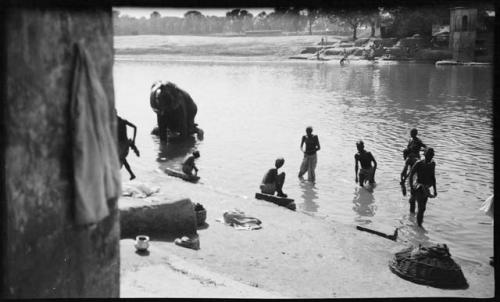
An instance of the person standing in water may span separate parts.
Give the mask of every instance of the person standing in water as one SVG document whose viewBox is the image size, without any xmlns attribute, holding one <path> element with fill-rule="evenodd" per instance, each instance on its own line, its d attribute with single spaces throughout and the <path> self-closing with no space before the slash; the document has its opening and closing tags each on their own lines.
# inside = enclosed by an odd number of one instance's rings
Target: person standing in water
<svg viewBox="0 0 500 302">
<path fill-rule="evenodd" d="M 413 128 L 410 132 L 410 138 L 406 149 L 406 153 L 408 158 L 415 158 L 420 159 L 420 151 L 421 151 L 426 148 L 426 146 L 422 141 L 421 139 L 417 137 L 418 133 L 417 129 Z"/>
<path fill-rule="evenodd" d="M 355 181 L 362 187 L 367 180 L 371 185 L 375 183 L 374 177 L 377 166 L 377 162 L 371 152 L 366 151 L 364 148 L 364 142 L 360 139 L 356 144 L 358 152 L 354 155 L 355 161 Z M 361 165 L 361 169 L 359 169 L 359 176 L 358 173 L 358 161 Z M 371 165 L 373 161 L 373 166 Z"/>
<path fill-rule="evenodd" d="M 117 115 L 118 125 L 118 144 L 119 158 L 121 166 L 125 165 L 126 170 L 130 173 L 130 180 L 132 180 L 136 177 L 126 159 L 127 155 L 128 157 L 129 148 L 132 148 L 136 155 L 139 156 L 139 151 L 135 145 L 135 141 L 137 129 L 135 125 Z M 127 132 L 127 126 L 133 127 L 134 131 L 133 138 L 132 140 L 128 139 Z"/>
<path fill-rule="evenodd" d="M 302 136 L 300 147 L 301 151 L 305 154 L 302 162 L 298 176 L 301 179 L 305 173 L 308 172 L 308 180 L 315 181 L 315 170 L 317 163 L 317 153 L 320 149 L 320 145 L 318 135 L 312 135 L 313 129 L 310 125 L 306 129 L 306 135 Z M 303 147 L 305 143 L 305 150 Z"/>
<path fill-rule="evenodd" d="M 425 159 L 417 161 L 410 171 L 409 178 L 411 188 L 410 207 L 410 212 L 414 214 L 415 208 L 415 199 L 418 205 L 417 222 L 418 226 L 422 227 L 424 213 L 426 209 L 426 205 L 428 198 L 435 198 L 437 195 L 435 173 L 435 168 L 436 164 L 433 160 L 434 154 L 433 148 L 427 148 L 424 154 Z M 416 173 L 417 179 L 415 183 L 412 181 Z M 433 187 L 433 194 L 430 193 L 430 187 Z"/>
<path fill-rule="evenodd" d="M 345 48 L 343 50 L 343 57 L 340 61 L 340 65 L 343 66 L 344 66 L 345 62 L 348 61 L 346 62 L 350 63 L 348 59 L 348 54 Z"/>
<path fill-rule="evenodd" d="M 284 159 L 280 157 L 275 160 L 275 168 L 270 168 L 263 178 L 262 182 L 260 186 L 261 193 L 273 195 L 277 191 L 277 196 L 286 198 L 287 196 L 282 190 L 284 184 L 285 178 L 285 172 L 278 173 L 278 169 L 284 165 Z"/>
<path fill-rule="evenodd" d="M 403 195 L 406 195 L 406 189 L 405 182 L 408 177 L 408 172 L 413 166 L 420 158 L 420 151 L 426 148 L 426 146 L 417 136 L 419 131 L 415 128 L 410 131 L 410 137 L 407 147 L 403 152 L 403 156 L 405 161 L 404 167 L 401 173 L 400 185 L 402 186 L 403 190 Z"/>
</svg>

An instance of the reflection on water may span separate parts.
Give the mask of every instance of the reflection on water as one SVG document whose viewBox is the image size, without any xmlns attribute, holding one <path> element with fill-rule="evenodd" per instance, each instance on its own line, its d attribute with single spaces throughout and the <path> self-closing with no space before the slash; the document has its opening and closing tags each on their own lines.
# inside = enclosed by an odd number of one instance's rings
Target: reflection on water
<svg viewBox="0 0 500 302">
<path fill-rule="evenodd" d="M 425 228 L 425 224 L 423 227 L 419 227 L 416 220 L 416 215 L 411 213 L 406 214 L 401 221 L 403 226 L 398 233 L 398 241 L 405 243 L 409 245 L 416 245 L 421 244 L 425 246 L 429 245 L 431 241 L 428 236 L 428 232 Z"/>
<path fill-rule="evenodd" d="M 300 187 L 302 190 L 302 195 L 301 195 L 303 202 L 302 204 L 299 204 L 299 208 L 307 212 L 317 212 L 319 207 L 319 205 L 314 201 L 318 199 L 317 189 L 314 182 L 306 181 L 301 179 L 300 183 Z"/>
<path fill-rule="evenodd" d="M 353 203 L 353 210 L 359 215 L 355 219 L 356 222 L 365 223 L 365 224 L 371 222 L 371 220 L 364 217 L 374 217 L 377 207 L 375 204 L 375 200 L 371 191 L 363 187 L 356 186 L 354 194 Z"/>
<path fill-rule="evenodd" d="M 184 140 L 173 142 L 162 142 L 157 138 L 153 139 L 158 145 L 158 156 L 157 160 L 160 162 L 168 161 L 172 161 L 180 158 L 184 158 L 187 154 L 193 152 L 195 148 L 196 140 L 194 137 L 189 137 Z"/>
<path fill-rule="evenodd" d="M 138 125 L 136 144 L 141 151 L 141 158 L 130 158 L 130 163 L 138 175 L 154 175 L 151 171 L 157 168 L 158 161 L 170 165 L 179 164 L 183 157 L 194 148 L 200 150 L 201 156 L 197 163 L 207 187 L 221 188 L 238 195 L 253 196 L 263 174 L 276 157 L 281 156 L 286 160 L 283 171 L 294 176 L 302 161 L 298 148 L 305 126 L 312 125 L 321 142 L 321 159 L 317 165 L 315 185 L 286 181 L 284 191 L 299 204 L 303 204 L 301 211 L 327 215 L 340 222 L 351 224 L 361 220 L 377 222 L 401 221 L 401 231 L 416 240 L 430 240 L 448 244 L 455 254 L 465 258 L 479 254 L 486 259 L 493 253 L 492 227 L 479 224 L 478 207 L 493 191 L 492 96 L 492 68 L 479 68 L 459 66 L 436 67 L 432 64 L 384 63 L 363 65 L 353 62 L 343 67 L 323 62 L 242 62 L 121 60 L 118 56 L 114 70 L 116 102 L 120 114 Z M 148 103 L 150 84 L 159 79 L 172 81 L 189 93 L 198 105 L 196 121 L 206 132 L 204 143 L 170 144 L 164 149 L 149 133 L 157 121 Z M 439 196 L 428 204 L 424 224 L 427 238 L 414 230 L 408 216 L 408 198 L 401 195 L 399 176 L 403 165 L 402 154 L 411 128 L 418 128 L 420 139 L 435 150 L 436 174 Z M 355 142 L 361 138 L 377 160 L 377 189 L 372 193 L 358 188 L 354 181 L 354 166 Z"/>
<path fill-rule="evenodd" d="M 169 168 L 173 169 L 180 170 L 182 162 L 187 155 L 191 153 L 196 149 L 196 145 L 197 141 L 194 137 L 189 137 L 184 140 L 180 141 L 174 141 L 162 142 L 159 138 L 155 136 L 153 140 L 157 145 L 158 154 L 156 160 L 158 163 L 160 169 L 165 168 Z"/>
</svg>

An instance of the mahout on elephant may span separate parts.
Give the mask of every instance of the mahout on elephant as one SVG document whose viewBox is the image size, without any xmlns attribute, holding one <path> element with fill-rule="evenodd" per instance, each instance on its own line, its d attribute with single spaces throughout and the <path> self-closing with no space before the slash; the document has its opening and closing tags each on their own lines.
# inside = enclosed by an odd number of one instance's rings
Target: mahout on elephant
<svg viewBox="0 0 500 302">
<path fill-rule="evenodd" d="M 188 93 L 177 86 L 173 83 L 168 81 L 157 81 L 151 86 L 150 103 L 153 110 L 157 115 L 157 124 L 158 128 L 153 130 L 153 134 L 158 134 L 161 141 L 166 141 L 169 136 L 183 140 L 195 133 L 200 137 L 203 135 L 202 129 L 198 128 L 194 120 L 198 110 L 196 104 Z"/>
</svg>

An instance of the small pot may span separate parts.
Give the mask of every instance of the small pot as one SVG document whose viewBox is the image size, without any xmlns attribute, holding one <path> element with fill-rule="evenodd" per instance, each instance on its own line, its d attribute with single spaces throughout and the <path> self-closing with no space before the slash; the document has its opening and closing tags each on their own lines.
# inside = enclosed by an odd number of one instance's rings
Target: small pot
<svg viewBox="0 0 500 302">
<path fill-rule="evenodd" d="M 145 235 L 140 235 L 136 237 L 136 241 L 135 246 L 138 251 L 145 251 L 148 249 L 149 245 L 149 237 Z"/>
</svg>

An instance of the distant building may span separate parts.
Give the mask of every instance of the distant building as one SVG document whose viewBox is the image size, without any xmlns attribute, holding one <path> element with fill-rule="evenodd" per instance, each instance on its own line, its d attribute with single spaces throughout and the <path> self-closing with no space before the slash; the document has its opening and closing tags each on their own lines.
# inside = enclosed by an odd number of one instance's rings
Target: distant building
<svg viewBox="0 0 500 302">
<path fill-rule="evenodd" d="M 475 55 L 477 32 L 477 8 L 472 8 L 457 7 L 451 9 L 450 16 L 450 28 L 449 45 L 452 55 L 453 60 L 460 61 L 474 61 Z"/>
</svg>

